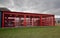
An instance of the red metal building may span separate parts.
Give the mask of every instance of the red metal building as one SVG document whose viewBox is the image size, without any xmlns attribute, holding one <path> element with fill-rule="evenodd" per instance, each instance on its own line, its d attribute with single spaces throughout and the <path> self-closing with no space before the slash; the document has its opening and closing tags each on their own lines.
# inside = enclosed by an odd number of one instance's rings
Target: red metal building
<svg viewBox="0 0 60 38">
<path fill-rule="evenodd" d="M 40 14 L 30 13 L 18 12 L 14 12 L 6 11 L 2 11 L 2 27 L 19 27 L 23 26 L 26 27 L 39 26 L 55 26 L 55 20 L 54 15 L 48 14 Z"/>
</svg>

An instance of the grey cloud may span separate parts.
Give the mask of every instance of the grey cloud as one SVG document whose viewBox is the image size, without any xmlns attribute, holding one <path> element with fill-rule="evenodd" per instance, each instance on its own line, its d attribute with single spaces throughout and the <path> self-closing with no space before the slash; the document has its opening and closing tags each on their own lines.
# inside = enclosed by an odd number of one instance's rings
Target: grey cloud
<svg viewBox="0 0 60 38">
<path fill-rule="evenodd" d="M 7 6 L 6 5 L 8 6 L 8 4 L 11 4 L 9 0 L 0 0 L 0 4 Z"/>
<path fill-rule="evenodd" d="M 0 0 L 0 5 L 3 6 L 7 7 L 8 8 L 12 11 L 24 11 L 33 12 L 44 13 L 51 14 L 60 15 L 59 11 L 60 13 L 60 0 Z"/>
</svg>

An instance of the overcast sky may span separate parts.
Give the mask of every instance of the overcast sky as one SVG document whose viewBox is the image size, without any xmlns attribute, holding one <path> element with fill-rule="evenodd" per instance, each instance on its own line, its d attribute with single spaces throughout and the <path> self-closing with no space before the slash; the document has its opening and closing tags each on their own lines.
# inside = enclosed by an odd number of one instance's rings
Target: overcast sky
<svg viewBox="0 0 60 38">
<path fill-rule="evenodd" d="M 12 11 L 20 11 L 29 12 L 33 13 L 31 12 L 38 13 L 51 14 L 57 15 L 55 16 L 59 18 L 60 16 L 60 0 L 0 0 L 0 7 L 6 7 L 10 9 Z"/>
</svg>

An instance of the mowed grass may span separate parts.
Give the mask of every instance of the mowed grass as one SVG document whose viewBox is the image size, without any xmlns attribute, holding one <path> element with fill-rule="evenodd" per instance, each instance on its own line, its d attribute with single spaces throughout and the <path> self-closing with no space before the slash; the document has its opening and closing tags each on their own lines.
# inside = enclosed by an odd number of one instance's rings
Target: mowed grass
<svg viewBox="0 0 60 38">
<path fill-rule="evenodd" d="M 60 38 L 60 26 L 49 26 L 47 27 L 28 27 L 16 28 L 0 28 L 0 38 Z"/>
</svg>

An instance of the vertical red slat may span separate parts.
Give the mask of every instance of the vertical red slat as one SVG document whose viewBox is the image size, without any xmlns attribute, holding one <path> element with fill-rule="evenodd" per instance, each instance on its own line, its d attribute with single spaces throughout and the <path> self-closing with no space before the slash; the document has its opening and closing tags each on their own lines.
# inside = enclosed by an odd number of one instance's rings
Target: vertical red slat
<svg viewBox="0 0 60 38">
<path fill-rule="evenodd" d="M 47 20 L 45 16 L 45 18 L 44 22 L 45 20 L 44 25 L 46 25 L 46 20 Z"/>
<path fill-rule="evenodd" d="M 13 27 L 15 27 L 16 26 L 16 22 L 14 18 L 14 22 Z M 15 16 L 15 18 L 16 18 L 16 17 Z"/>
<path fill-rule="evenodd" d="M 32 18 L 30 16 L 30 24 L 32 27 L 32 23 L 31 25 L 32 21 Z"/>
<path fill-rule="evenodd" d="M 51 17 L 49 17 L 50 22 L 49 23 L 51 27 Z"/>
<path fill-rule="evenodd" d="M 32 26 L 34 26 L 34 17 L 32 20 Z"/>
<path fill-rule="evenodd" d="M 49 22 L 48 20 L 49 23 L 49 27 L 50 25 L 50 17 L 48 17 Z"/>
<path fill-rule="evenodd" d="M 15 24 L 17 24 L 15 20 L 17 18 L 18 14 L 13 14 L 15 19 L 14 20 L 13 28 L 14 27 L 18 26 Z M 11 12 L 11 14 L 12 14 L 12 13 Z"/>
<path fill-rule="evenodd" d="M 50 26 L 52 26 L 52 20 L 50 15 Z"/>
<path fill-rule="evenodd" d="M 50 20 L 50 27 L 51 25 L 51 17 L 49 18 Z"/>
<path fill-rule="evenodd" d="M 24 15 L 24 26 L 26 26 L 26 15 Z"/>
<path fill-rule="evenodd" d="M 52 27 L 53 25 L 53 17 L 51 17 L 52 22 L 51 20 L 52 23 Z"/>
<path fill-rule="evenodd" d="M 49 21 L 47 16 L 47 26 L 49 26 Z"/>
<path fill-rule="evenodd" d="M 55 25 L 55 16 L 54 18 L 54 27 Z"/>
<path fill-rule="evenodd" d="M 53 27 L 53 17 L 51 17 L 51 24 Z"/>
<path fill-rule="evenodd" d="M 53 26 L 55 26 L 55 17 L 53 15 Z"/>
<path fill-rule="evenodd" d="M 52 17 L 52 27 L 53 25 L 53 15 Z"/>
<path fill-rule="evenodd" d="M 42 26 L 42 16 L 40 16 L 40 26 Z"/>
<path fill-rule="evenodd" d="M 1 15 L 3 15 L 2 18 L 2 28 L 4 28 L 4 13 Z"/>
<path fill-rule="evenodd" d="M 52 18 L 50 16 L 50 23 L 52 27 Z"/>
<path fill-rule="evenodd" d="M 53 25 L 53 15 L 51 18 L 52 22 L 52 27 Z"/>
<path fill-rule="evenodd" d="M 14 14 L 13 13 L 14 17 L 14 22 L 13 27 L 15 27 L 16 23 L 15 21 L 16 15 Z M 11 14 L 12 16 L 12 13 Z"/>
</svg>

